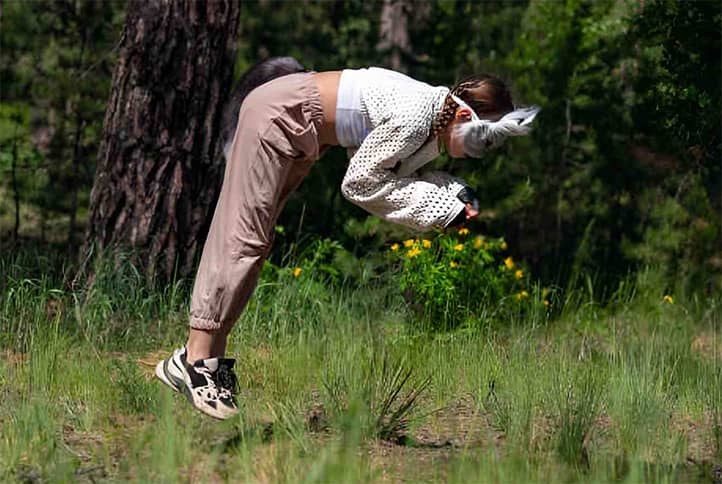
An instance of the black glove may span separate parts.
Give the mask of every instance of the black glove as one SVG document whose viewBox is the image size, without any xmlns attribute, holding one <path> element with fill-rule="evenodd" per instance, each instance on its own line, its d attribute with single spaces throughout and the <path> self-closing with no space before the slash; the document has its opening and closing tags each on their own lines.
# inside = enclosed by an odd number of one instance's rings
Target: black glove
<svg viewBox="0 0 722 484">
<path fill-rule="evenodd" d="M 479 201 L 474 191 L 469 187 L 465 187 L 456 195 L 460 200 L 465 203 L 470 203 L 472 207 L 475 211 L 479 211 L 480 206 Z"/>
<path fill-rule="evenodd" d="M 475 211 L 479 211 L 480 205 L 475 193 L 470 187 L 465 187 L 456 195 L 464 204 L 469 203 Z M 447 228 L 452 227 L 457 227 L 464 224 L 467 221 L 466 216 L 466 209 L 464 209 L 446 226 Z"/>
</svg>

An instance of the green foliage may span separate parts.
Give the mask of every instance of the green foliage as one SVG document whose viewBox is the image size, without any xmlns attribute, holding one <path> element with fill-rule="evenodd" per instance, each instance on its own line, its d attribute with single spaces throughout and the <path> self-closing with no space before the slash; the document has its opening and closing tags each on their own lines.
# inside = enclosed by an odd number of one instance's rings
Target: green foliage
<svg viewBox="0 0 722 484">
<path fill-rule="evenodd" d="M 559 428 L 557 438 L 557 451 L 564 460 L 575 466 L 586 467 L 590 466 L 588 450 L 589 443 L 596 421 L 599 416 L 602 388 L 599 382 L 600 378 L 595 374 L 595 370 L 587 367 L 586 372 L 579 372 L 581 375 L 573 375 L 568 382 L 559 382 L 557 389 L 557 402 L 559 414 Z"/>
<path fill-rule="evenodd" d="M 0 252 L 0 479 L 4 481 L 87 480 L 175 482 L 190 479 L 200 480 L 297 482 L 300 475 L 307 482 L 370 482 L 382 479 L 433 482 L 693 482 L 713 479 L 720 456 L 719 333 L 722 299 L 675 292 L 665 300 L 664 273 L 654 268 L 631 274 L 611 297 L 615 304 L 601 305 L 593 280 L 566 293 L 556 317 L 539 326 L 534 311 L 514 311 L 497 329 L 479 325 L 448 333 L 430 333 L 405 323 L 410 317 L 392 279 L 384 279 L 384 286 L 351 288 L 305 270 L 294 278 L 294 264 L 263 277 L 248 309 L 231 334 L 227 353 L 237 359 L 242 416 L 227 422 L 211 421 L 190 407 L 183 397 L 153 379 L 153 364 L 186 339 L 187 284 L 179 284 L 183 296 L 170 297 L 130 268 L 131 257 L 98 267 L 94 289 L 66 284 L 63 274 L 77 273 L 58 252 Z M 28 319 L 24 347 L 12 333 Z M 107 331 L 117 323 L 138 331 Z M 455 236 L 460 242 L 473 245 L 474 237 Z M 489 249 L 499 265 L 503 253 Z M 309 426 L 309 413 L 319 419 Z"/>
<path fill-rule="evenodd" d="M 470 228 L 509 241 L 516 259 L 522 259 L 547 283 L 563 284 L 577 276 L 596 278 L 598 290 L 610 295 L 617 282 L 638 267 L 654 264 L 685 291 L 701 290 L 708 295 L 720 290 L 722 256 L 720 135 L 722 15 L 715 1 L 677 2 L 671 0 L 475 1 L 416 2 L 408 15 L 409 50 L 401 53 L 402 68 L 410 75 L 434 85 L 451 85 L 466 74 L 491 71 L 509 82 L 515 102 L 542 106 L 532 137 L 511 140 L 482 160 L 453 160 L 441 155 L 433 167 L 451 171 L 476 187 L 483 206 L 482 216 Z M 126 5 L 121 2 L 59 1 L 7 2 L 3 9 L 0 121 L 0 240 L 13 231 L 16 207 L 20 210 L 20 236 L 68 242 L 84 223 L 106 100 Z M 390 242 L 411 236 L 403 229 L 381 221 L 343 199 L 339 187 L 348 162 L 344 149 L 334 147 L 315 165 L 299 190 L 292 194 L 279 222 L 287 230 L 278 234 L 271 260 L 277 266 L 288 265 L 287 253 L 297 258 L 296 264 L 339 283 L 346 281 L 362 286 L 386 278 L 384 249 Z M 243 4 L 236 74 L 266 56 L 294 55 L 308 68 L 319 71 L 388 64 L 388 52 L 379 45 L 381 3 L 346 0 L 334 2 L 310 1 L 299 8 L 295 2 L 261 1 Z M 309 247 L 309 253 L 297 254 L 298 247 Z M 333 248 L 322 240 L 339 241 Z"/>
<path fill-rule="evenodd" d="M 496 224 L 516 247 L 516 238 L 523 239 L 523 251 L 537 267 L 540 261 L 553 261 L 556 270 L 541 266 L 543 273 L 601 272 L 608 282 L 638 264 L 652 263 L 649 254 L 657 253 L 657 262 L 689 286 L 719 288 L 719 281 L 720 199 L 719 137 L 720 115 L 720 36 L 720 14 L 714 2 L 599 2 L 533 2 L 525 12 L 519 42 L 506 60 L 523 101 L 542 104 L 543 112 L 531 146 L 522 148 L 521 154 L 535 195 L 514 210 L 506 211 Z M 519 163 L 502 153 L 504 164 L 482 182 L 483 186 L 510 186 L 519 170 Z M 695 261 L 680 267 L 679 262 L 689 258 Z M 717 249 L 706 243 L 714 238 Z M 664 237 L 671 242 L 662 248 Z M 493 198 L 487 201 L 501 207 Z"/>
<path fill-rule="evenodd" d="M 430 384 L 430 378 L 420 379 L 409 362 L 390 354 L 382 348 L 379 353 L 371 348 L 360 349 L 360 354 L 351 354 L 344 357 L 337 355 L 332 356 L 333 360 L 323 376 L 323 386 L 326 403 L 334 418 L 342 421 L 352 415 L 359 421 L 362 434 L 368 437 L 374 437 L 403 444 L 407 438 L 407 433 L 409 422 L 417 412 L 420 397 Z M 343 361 L 350 355 L 361 364 L 349 365 Z"/>
<path fill-rule="evenodd" d="M 117 360 L 112 362 L 113 370 L 113 385 L 119 400 L 118 405 L 123 411 L 128 413 L 143 414 L 149 412 L 153 412 L 159 405 L 156 391 L 157 387 L 147 380 L 139 370 L 136 362 L 131 360 Z"/>
<path fill-rule="evenodd" d="M 0 238 L 4 238 L 3 232 L 14 225 L 14 207 L 7 202 L 18 192 L 22 206 L 21 235 L 73 244 L 79 222 L 84 220 L 100 137 L 104 111 L 110 84 L 116 45 L 124 15 L 125 5 L 117 2 L 75 2 L 60 1 L 8 2 L 3 8 L 3 27 L 0 35 L 3 48 L 3 61 L 0 72 L 3 82 L 3 95 L 0 103 Z M 8 163 L 16 164 L 12 172 Z"/>
<path fill-rule="evenodd" d="M 494 313 L 511 308 L 515 310 L 525 307 L 530 303 L 529 275 L 506 254 L 506 242 L 502 239 L 490 240 L 480 235 L 472 237 L 468 229 L 464 228 L 457 232 L 441 233 L 429 239 L 408 239 L 401 243 L 393 243 L 389 249 L 392 260 L 398 261 L 399 269 L 398 284 L 408 304 L 416 313 L 420 321 L 435 329 L 451 329 L 464 323 L 471 324 L 483 313 Z"/>
</svg>

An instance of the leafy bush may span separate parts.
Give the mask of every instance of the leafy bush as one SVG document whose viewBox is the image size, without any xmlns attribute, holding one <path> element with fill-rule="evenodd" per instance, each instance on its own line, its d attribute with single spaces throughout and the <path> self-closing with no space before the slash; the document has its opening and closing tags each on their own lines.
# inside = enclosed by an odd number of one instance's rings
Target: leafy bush
<svg viewBox="0 0 722 484">
<path fill-rule="evenodd" d="M 410 239 L 391 245 L 389 249 L 392 260 L 397 262 L 399 273 L 399 286 L 407 302 L 419 320 L 429 325 L 434 329 L 449 329 L 470 321 L 483 312 L 495 311 L 505 306 L 516 308 L 527 306 L 531 300 L 527 274 L 524 268 L 518 265 L 511 256 L 505 256 L 507 245 L 503 238 L 490 239 L 480 235 L 472 236 L 466 227 L 455 232 L 444 234 L 440 233 L 429 239 Z M 545 299 L 542 304 L 549 305 Z"/>
</svg>

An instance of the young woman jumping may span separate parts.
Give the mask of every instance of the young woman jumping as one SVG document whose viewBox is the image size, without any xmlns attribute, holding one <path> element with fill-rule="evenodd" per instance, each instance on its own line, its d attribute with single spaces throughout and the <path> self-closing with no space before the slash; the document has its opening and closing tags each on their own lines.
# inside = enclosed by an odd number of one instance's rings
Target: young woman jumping
<svg viewBox="0 0 722 484">
<path fill-rule="evenodd" d="M 449 88 L 420 82 L 395 71 L 375 67 L 322 72 L 307 71 L 292 58 L 274 58 L 254 66 L 240 80 L 222 130 L 226 163 L 223 183 L 195 279 L 190 308 L 190 333 L 186 344 L 156 366 L 156 376 L 176 391 L 183 392 L 196 409 L 221 420 L 236 415 L 234 359 L 224 358 L 228 335 L 256 286 L 262 266 L 273 244 L 275 222 L 287 199 L 327 147 L 339 145 L 348 149 L 349 164 L 341 185 L 342 194 L 350 201 L 386 220 L 418 230 L 456 226 L 478 215 L 478 204 L 473 192 L 462 180 L 441 172 L 418 173 L 418 169 L 445 150 L 452 157 L 478 157 L 508 137 L 526 134 L 538 108 L 515 109 L 505 83 L 490 75 L 471 76 Z"/>
</svg>

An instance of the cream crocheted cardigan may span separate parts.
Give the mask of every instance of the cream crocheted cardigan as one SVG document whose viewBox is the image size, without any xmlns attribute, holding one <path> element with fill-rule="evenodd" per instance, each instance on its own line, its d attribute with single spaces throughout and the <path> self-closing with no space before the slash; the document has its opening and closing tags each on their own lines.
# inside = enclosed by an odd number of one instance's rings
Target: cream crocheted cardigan
<svg viewBox="0 0 722 484">
<path fill-rule="evenodd" d="M 449 88 L 441 86 L 434 86 L 403 76 L 392 77 L 379 77 L 361 86 L 361 109 L 371 122 L 372 129 L 358 148 L 348 148 L 350 161 L 342 183 L 342 193 L 349 201 L 386 220 L 423 231 L 438 227 L 447 227 L 464 209 L 464 205 L 456 195 L 467 185 L 461 180 L 442 172 L 417 173 L 418 168 L 432 160 L 439 154 L 436 136 L 429 139 L 430 127 L 435 116 L 442 108 Z"/>
</svg>

